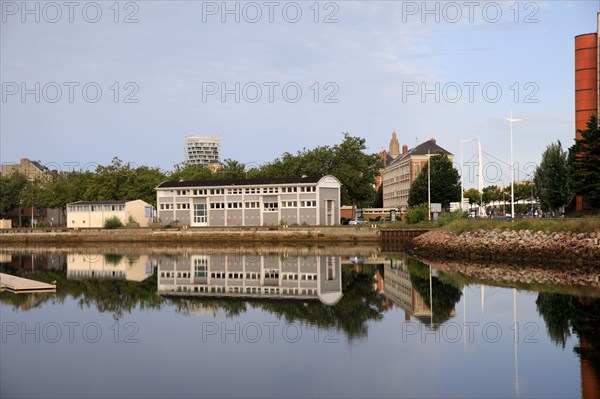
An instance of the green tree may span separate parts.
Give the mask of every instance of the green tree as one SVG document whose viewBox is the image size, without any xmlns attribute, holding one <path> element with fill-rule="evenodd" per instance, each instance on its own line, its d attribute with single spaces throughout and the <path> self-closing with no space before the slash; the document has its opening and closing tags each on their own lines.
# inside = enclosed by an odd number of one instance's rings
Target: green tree
<svg viewBox="0 0 600 399">
<path fill-rule="evenodd" d="M 535 189 L 541 206 L 544 211 L 553 211 L 564 205 L 569 198 L 570 194 L 567 185 L 567 152 L 562 149 L 561 141 L 557 141 L 557 143 L 552 143 L 548 145 L 542 155 L 541 162 L 535 171 L 534 180 Z"/>
<path fill-rule="evenodd" d="M 457 170 L 453 166 L 447 155 L 440 153 L 436 153 L 424 167 L 411 186 L 409 193 L 408 203 L 409 207 L 428 202 L 428 169 L 431 164 L 431 184 L 431 203 L 441 203 L 444 208 L 448 209 L 451 202 L 460 201 L 460 178 Z"/>
<path fill-rule="evenodd" d="M 175 169 L 168 177 L 169 180 L 206 180 L 214 178 L 213 173 L 208 167 L 202 165 L 186 163 L 175 164 Z"/>
<path fill-rule="evenodd" d="M 479 204 L 481 201 L 481 194 L 478 190 L 474 188 L 470 188 L 463 193 L 464 198 L 466 198 L 469 200 L 469 204 L 473 205 L 474 204 Z"/>
<path fill-rule="evenodd" d="M 352 136 L 348 133 L 344 133 L 344 141 L 332 147 L 326 146 L 321 146 L 311 150 L 304 149 L 296 154 L 285 153 L 271 163 L 262 166 L 259 171 L 253 171 L 253 177 L 296 177 L 304 175 L 334 175 L 341 183 L 341 198 L 342 204 L 352 205 L 360 207 L 367 207 L 371 205 L 376 194 L 373 186 L 382 166 L 382 160 L 375 154 L 366 154 L 365 139 Z"/>
<path fill-rule="evenodd" d="M 507 197 L 504 192 L 503 194 L 503 189 L 493 185 L 487 186 L 482 189 L 482 200 L 483 204 L 488 204 L 492 202 L 506 199 L 510 199 L 510 191 Z"/>
<path fill-rule="evenodd" d="M 0 214 L 3 215 L 12 209 L 16 208 L 21 206 L 22 191 L 24 190 L 27 184 L 27 177 L 21 173 L 13 173 L 7 176 L 0 176 Z"/>
<path fill-rule="evenodd" d="M 162 182 L 166 180 L 165 174 L 158 168 L 143 166 L 138 167 L 130 173 L 128 179 L 124 182 L 119 199 L 122 200 L 133 200 L 140 199 L 150 204 L 156 205 L 156 193 L 155 188 Z"/>
<path fill-rule="evenodd" d="M 587 129 L 578 131 L 582 139 L 575 139 L 575 144 L 569 148 L 568 161 L 568 181 L 570 190 L 575 193 L 582 195 L 587 206 L 594 208 L 600 208 L 600 130 L 596 115 L 592 115 L 590 119 L 587 123 Z"/>
<path fill-rule="evenodd" d="M 246 166 L 238 161 L 230 159 L 225 159 L 223 166 L 214 173 L 215 177 L 221 179 L 242 179 L 246 178 Z"/>
</svg>

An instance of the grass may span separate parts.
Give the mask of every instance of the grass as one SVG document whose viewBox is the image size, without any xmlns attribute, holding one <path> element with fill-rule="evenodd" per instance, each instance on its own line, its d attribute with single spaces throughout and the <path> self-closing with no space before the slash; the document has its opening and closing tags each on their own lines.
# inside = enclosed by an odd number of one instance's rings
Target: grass
<svg viewBox="0 0 600 399">
<path fill-rule="evenodd" d="M 518 219 L 514 221 L 491 219 L 482 219 L 478 220 L 460 219 L 454 220 L 447 225 L 454 233 L 459 234 L 469 231 L 475 231 L 480 229 L 487 230 L 491 230 L 495 229 L 502 230 L 524 230 L 550 232 L 564 232 L 583 233 L 600 231 L 600 218 L 579 218 L 577 219 L 558 220 Z"/>
</svg>

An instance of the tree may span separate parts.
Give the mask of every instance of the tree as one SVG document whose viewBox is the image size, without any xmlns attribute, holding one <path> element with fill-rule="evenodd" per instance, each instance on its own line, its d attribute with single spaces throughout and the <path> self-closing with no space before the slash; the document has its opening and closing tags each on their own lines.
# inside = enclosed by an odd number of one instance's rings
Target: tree
<svg viewBox="0 0 600 399">
<path fill-rule="evenodd" d="M 464 198 L 466 198 L 469 200 L 469 204 L 473 205 L 474 204 L 479 204 L 481 201 L 481 194 L 478 190 L 474 188 L 470 188 L 463 193 Z"/>
<path fill-rule="evenodd" d="M 505 200 L 506 198 L 510 199 L 510 192 L 507 198 L 502 189 L 494 185 L 490 185 L 492 186 L 487 186 L 482 189 L 482 200 L 483 204 L 488 204 L 495 201 Z"/>
<path fill-rule="evenodd" d="M 581 134 L 581 139 L 575 139 L 575 144 L 569 148 L 567 164 L 569 189 L 573 192 L 582 195 L 587 205 L 593 208 L 600 208 L 600 130 L 596 115 L 592 115 L 587 123 L 587 129 L 577 131 Z"/>
<path fill-rule="evenodd" d="M 176 165 L 175 166 L 175 170 L 167 177 L 171 180 L 205 180 L 213 178 L 213 172 L 207 167 L 203 165 L 186 163 L 181 163 Z"/>
<path fill-rule="evenodd" d="M 27 178 L 24 174 L 16 172 L 18 173 L 13 173 L 7 176 L 0 176 L 0 214 L 4 214 L 14 208 L 20 207 L 21 203 L 22 192 L 25 188 L 27 184 Z"/>
<path fill-rule="evenodd" d="M 341 203 L 361 207 L 367 207 L 371 205 L 376 194 L 374 189 L 375 177 L 379 175 L 382 164 L 381 158 L 375 154 L 366 154 L 365 138 L 353 137 L 348 133 L 344 133 L 344 141 L 332 147 L 326 146 L 321 146 L 311 150 L 304 149 L 296 154 L 285 153 L 271 163 L 264 165 L 257 171 L 252 171 L 253 177 L 298 177 L 304 175 L 333 175 L 342 183 L 341 191 Z"/>
<path fill-rule="evenodd" d="M 541 208 L 545 211 L 553 211 L 564 205 L 567 201 L 569 197 L 569 190 L 567 186 L 567 152 L 562 149 L 561 141 L 557 141 L 557 143 L 552 143 L 548 145 L 543 153 L 540 165 L 535 169 L 534 181 L 535 189 L 540 202 Z"/>
<path fill-rule="evenodd" d="M 440 153 L 436 153 L 428 162 L 414 181 L 410 188 L 408 202 L 409 207 L 428 202 L 428 169 L 431 164 L 431 203 L 441 203 L 444 208 L 448 210 L 450 202 L 455 202 L 460 201 L 460 179 L 458 171 L 454 168 L 447 155 Z"/>
</svg>

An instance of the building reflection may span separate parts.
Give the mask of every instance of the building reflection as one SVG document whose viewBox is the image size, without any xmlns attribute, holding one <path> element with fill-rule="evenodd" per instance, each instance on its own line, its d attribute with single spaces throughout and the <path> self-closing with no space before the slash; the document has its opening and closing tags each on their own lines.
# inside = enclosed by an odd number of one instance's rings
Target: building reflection
<svg viewBox="0 0 600 399">
<path fill-rule="evenodd" d="M 339 256 L 325 256 L 321 255 L 305 256 L 289 256 L 280 253 L 258 254 L 224 254 L 188 254 L 173 256 L 166 255 L 158 257 L 158 291 L 160 295 L 261 299 L 318 300 L 327 305 L 335 305 L 342 297 L 341 260 Z"/>
<path fill-rule="evenodd" d="M 138 255 L 102 254 L 78 253 L 76 254 L 68 254 L 67 259 L 67 278 L 71 280 L 96 279 L 99 280 L 115 280 L 142 281 L 152 275 L 154 270 L 153 263 L 148 255 Z"/>
<path fill-rule="evenodd" d="M 384 288 L 386 297 L 399 307 L 405 311 L 405 320 L 410 321 L 411 315 L 425 324 L 430 324 L 432 313 L 429 307 L 422 297 L 413 286 L 407 264 L 405 259 L 390 259 L 384 266 L 385 283 Z"/>
<path fill-rule="evenodd" d="M 63 270 L 66 262 L 66 254 L 57 252 L 45 252 L 41 253 L 33 252 L 9 252 L 11 253 L 2 252 L 0 255 L 0 266 L 7 269 L 10 273 L 11 270 L 15 272 L 20 271 L 28 271 L 33 272 L 43 270 Z"/>
<path fill-rule="evenodd" d="M 384 265 L 384 289 L 386 300 L 405 311 L 405 321 L 410 321 L 411 317 L 432 328 L 437 328 L 448 319 L 456 315 L 455 306 L 462 294 L 459 287 L 440 280 L 438 271 L 418 261 L 407 256 L 402 256 L 388 259 Z"/>
</svg>

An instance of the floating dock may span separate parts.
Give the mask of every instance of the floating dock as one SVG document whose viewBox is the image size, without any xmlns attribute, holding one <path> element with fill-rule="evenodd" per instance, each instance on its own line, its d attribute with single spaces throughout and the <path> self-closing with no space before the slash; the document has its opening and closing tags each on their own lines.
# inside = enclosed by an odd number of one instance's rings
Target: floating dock
<svg viewBox="0 0 600 399">
<path fill-rule="evenodd" d="M 0 273 L 0 289 L 10 291 L 14 293 L 46 292 L 56 292 L 56 284 L 50 284 L 2 273 Z"/>
</svg>

